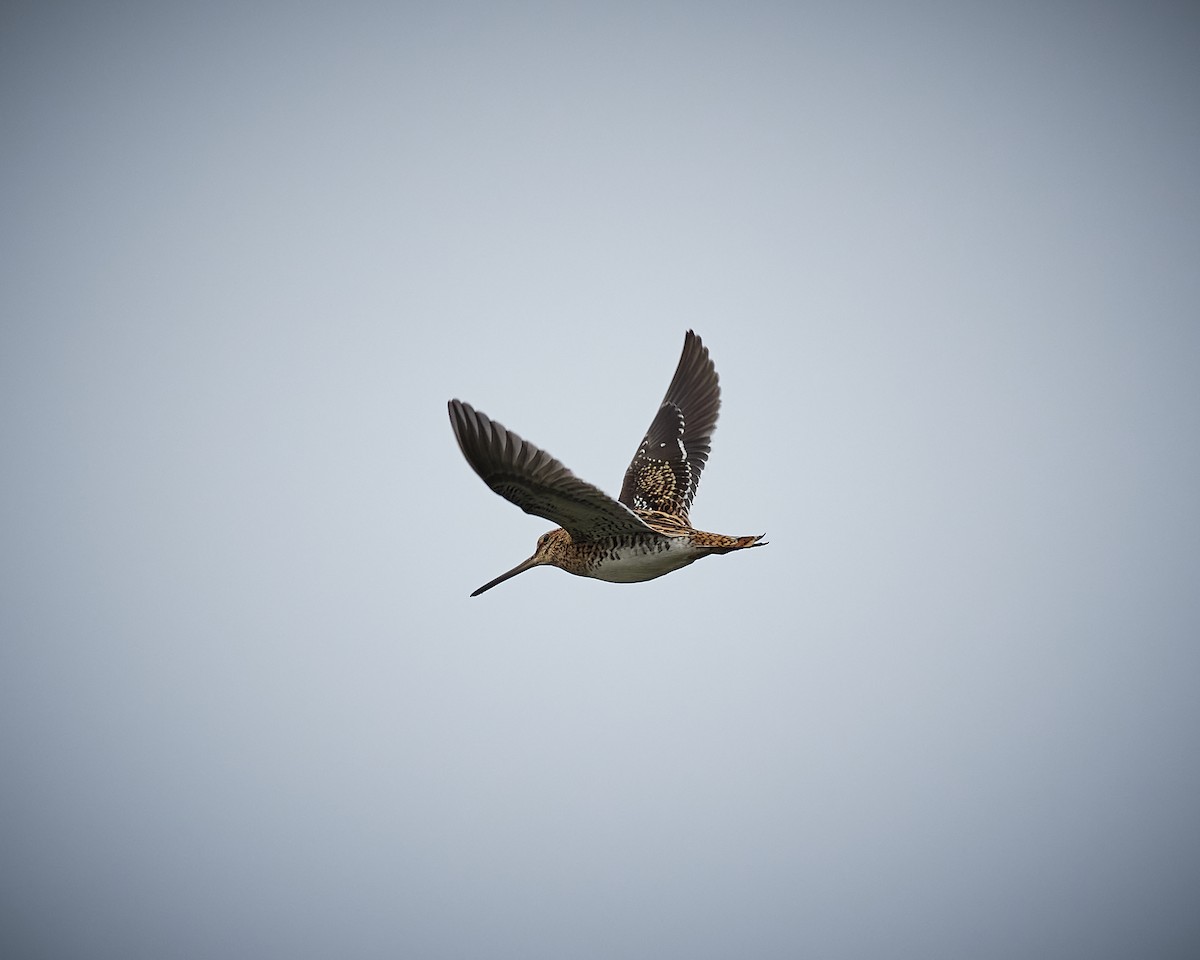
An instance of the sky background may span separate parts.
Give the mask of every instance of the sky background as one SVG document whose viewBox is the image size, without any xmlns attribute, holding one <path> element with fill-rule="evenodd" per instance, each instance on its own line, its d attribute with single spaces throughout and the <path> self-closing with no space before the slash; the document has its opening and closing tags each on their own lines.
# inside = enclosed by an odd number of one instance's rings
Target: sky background
<svg viewBox="0 0 1200 960">
<path fill-rule="evenodd" d="M 1200 935 L 1200 21 L 1190 3 L 606 3 L 12 3 L 0 13 L 0 950 L 9 958 L 830 958 L 1194 957 Z M 670 378 L 687 328 L 701 333 L 722 377 L 724 409 L 692 518 L 704 530 L 768 534 L 769 548 L 708 560 L 649 584 L 615 585 L 538 569 L 473 600 L 469 592 L 530 554 L 547 525 L 491 494 L 460 457 L 445 412 L 449 397 L 466 399 L 613 494 Z"/>
</svg>

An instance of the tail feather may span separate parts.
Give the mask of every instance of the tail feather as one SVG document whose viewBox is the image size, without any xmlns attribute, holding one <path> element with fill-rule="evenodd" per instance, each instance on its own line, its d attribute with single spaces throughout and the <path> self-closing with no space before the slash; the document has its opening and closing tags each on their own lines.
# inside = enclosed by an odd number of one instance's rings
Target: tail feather
<svg viewBox="0 0 1200 960">
<path fill-rule="evenodd" d="M 737 537 L 696 531 L 691 538 L 693 544 L 699 547 L 704 547 L 714 553 L 723 554 L 735 550 L 768 545 L 762 539 L 766 534 Z"/>
</svg>

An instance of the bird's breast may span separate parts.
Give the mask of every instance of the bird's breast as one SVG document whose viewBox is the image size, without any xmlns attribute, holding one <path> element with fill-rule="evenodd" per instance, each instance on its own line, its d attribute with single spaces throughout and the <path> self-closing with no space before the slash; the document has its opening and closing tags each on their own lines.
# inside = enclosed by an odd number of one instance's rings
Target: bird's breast
<svg viewBox="0 0 1200 960">
<path fill-rule="evenodd" d="M 703 553 L 691 545 L 687 537 L 673 537 L 648 540 L 620 540 L 605 544 L 596 544 L 597 550 L 582 575 L 613 582 L 638 582 L 653 579 L 678 569 L 696 560 Z"/>
</svg>

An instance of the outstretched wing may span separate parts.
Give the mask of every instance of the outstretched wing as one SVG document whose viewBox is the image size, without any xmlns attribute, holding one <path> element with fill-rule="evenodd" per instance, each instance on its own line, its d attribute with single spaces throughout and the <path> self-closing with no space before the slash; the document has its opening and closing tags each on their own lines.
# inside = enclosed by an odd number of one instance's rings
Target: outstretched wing
<svg viewBox="0 0 1200 960">
<path fill-rule="evenodd" d="M 628 508 L 590 484 L 576 477 L 561 462 L 467 404 L 455 399 L 448 404 L 451 423 L 462 453 L 475 471 L 493 491 L 515 504 L 527 513 L 543 517 L 565 528 L 576 543 L 625 534 L 654 537 L 654 532 Z"/>
<path fill-rule="evenodd" d="M 689 330 L 686 335 L 681 358 L 661 406 L 626 472 L 619 501 L 632 509 L 663 511 L 686 520 L 710 449 L 711 437 L 716 425 L 720 403 L 720 388 L 714 365 L 699 336 Z"/>
</svg>

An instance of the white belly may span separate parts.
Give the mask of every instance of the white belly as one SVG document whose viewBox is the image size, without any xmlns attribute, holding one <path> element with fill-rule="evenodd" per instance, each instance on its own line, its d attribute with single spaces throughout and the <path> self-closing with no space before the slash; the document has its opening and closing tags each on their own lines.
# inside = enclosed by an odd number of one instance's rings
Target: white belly
<svg viewBox="0 0 1200 960">
<path fill-rule="evenodd" d="M 591 569 L 584 575 L 612 582 L 630 583 L 653 579 L 688 565 L 702 555 L 703 551 L 692 546 L 687 537 L 675 537 L 648 547 L 643 545 L 614 547 L 598 566 Z"/>
</svg>

